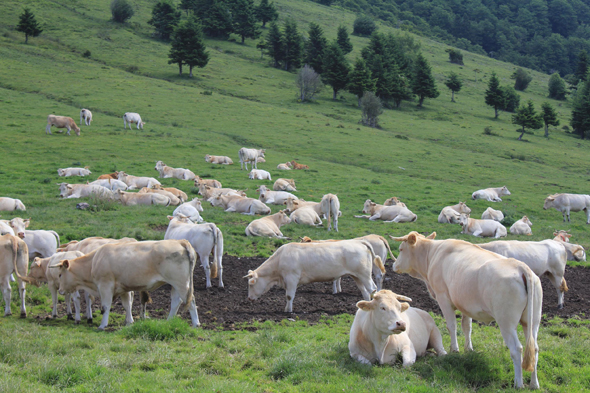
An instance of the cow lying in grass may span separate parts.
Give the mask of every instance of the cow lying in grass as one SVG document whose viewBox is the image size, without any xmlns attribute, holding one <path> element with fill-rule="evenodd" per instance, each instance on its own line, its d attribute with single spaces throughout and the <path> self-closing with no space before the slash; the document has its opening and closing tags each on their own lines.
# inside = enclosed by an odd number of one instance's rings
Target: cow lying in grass
<svg viewBox="0 0 590 393">
<path fill-rule="evenodd" d="M 233 161 L 229 157 L 225 156 L 216 156 L 207 154 L 206 156 L 205 154 L 205 161 L 209 163 L 216 164 L 233 165 Z"/>
<path fill-rule="evenodd" d="M 459 223 L 460 215 L 462 213 L 467 214 L 471 214 L 471 210 L 464 202 L 460 202 L 457 204 L 452 206 L 448 206 L 444 207 L 439 215 L 438 220 L 439 223 L 446 223 L 455 224 Z"/>
<path fill-rule="evenodd" d="M 195 174 L 191 171 L 187 169 L 181 168 L 175 168 L 168 166 L 161 161 L 156 162 L 155 170 L 159 172 L 159 178 L 176 178 L 182 180 L 192 180 L 195 178 Z"/>
<path fill-rule="evenodd" d="M 58 176 L 62 177 L 79 176 L 84 177 L 82 176 L 87 176 L 92 173 L 89 169 L 89 168 L 90 167 L 86 166 L 83 168 L 61 168 L 57 170 L 58 174 Z"/>
<path fill-rule="evenodd" d="M 16 199 L 7 197 L 0 197 L 0 211 L 15 211 L 17 210 L 26 211 L 26 207 L 25 206 L 20 199 Z"/>
<path fill-rule="evenodd" d="M 282 239 L 290 239 L 284 236 L 280 230 L 280 226 L 288 224 L 292 221 L 291 220 L 284 211 L 280 211 L 274 214 L 254 220 L 246 227 L 245 234 L 249 236 L 272 237 Z"/>
</svg>

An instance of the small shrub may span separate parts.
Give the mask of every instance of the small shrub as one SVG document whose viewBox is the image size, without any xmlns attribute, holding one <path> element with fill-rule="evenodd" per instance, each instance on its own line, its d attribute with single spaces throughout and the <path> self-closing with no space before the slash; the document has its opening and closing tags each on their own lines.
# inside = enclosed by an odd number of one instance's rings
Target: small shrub
<svg viewBox="0 0 590 393">
<path fill-rule="evenodd" d="M 383 110 L 382 106 L 381 101 L 374 93 L 370 92 L 365 92 L 361 100 L 362 117 L 361 121 L 363 125 L 369 126 L 374 128 L 378 127 L 378 117 L 382 114 Z"/>
<path fill-rule="evenodd" d="M 88 58 L 92 57 L 91 56 L 91 52 L 90 50 L 86 50 L 83 54 L 83 57 Z"/>
<path fill-rule="evenodd" d="M 190 191 L 190 193 L 194 195 L 198 195 L 199 189 L 196 187 L 192 187 Z"/>
<path fill-rule="evenodd" d="M 88 202 L 90 206 L 88 210 L 93 212 L 117 210 L 119 205 L 117 201 L 109 198 L 100 197 L 99 195 L 93 194 L 90 197 Z"/>
<path fill-rule="evenodd" d="M 138 338 L 154 341 L 167 341 L 181 339 L 188 337 L 195 337 L 195 330 L 185 321 L 177 317 L 176 317 L 171 320 L 142 320 L 138 321 L 133 324 L 122 329 L 121 332 L 127 339 Z"/>
<path fill-rule="evenodd" d="M 523 69 L 522 68 L 518 68 L 511 76 L 512 79 L 515 79 L 515 82 L 514 89 L 521 91 L 524 91 L 532 80 L 532 76 Z"/>
<path fill-rule="evenodd" d="M 129 19 L 134 15 L 134 11 L 131 5 L 125 0 L 113 0 L 110 5 L 110 8 L 112 16 L 112 20 L 119 23 L 123 23 Z"/>
<path fill-rule="evenodd" d="M 408 140 L 410 139 L 406 136 L 404 135 L 400 135 L 398 134 L 394 136 L 395 138 L 404 140 Z"/>
<path fill-rule="evenodd" d="M 48 184 L 51 183 L 51 179 L 50 178 L 46 178 L 40 181 L 40 182 L 44 184 Z"/>
<path fill-rule="evenodd" d="M 571 131 L 569 126 L 568 125 L 564 125 L 562 128 L 563 131 L 567 133 L 570 133 Z"/>
<path fill-rule="evenodd" d="M 355 35 L 366 36 L 370 36 L 373 32 L 377 30 L 377 27 L 374 20 L 370 17 L 366 15 L 359 15 L 355 20 L 353 26 L 353 33 L 351 33 Z"/>
<path fill-rule="evenodd" d="M 135 73 L 139 71 L 139 67 L 135 65 L 134 65 L 127 67 L 127 71 L 131 73 Z"/>
<path fill-rule="evenodd" d="M 491 126 L 486 126 L 484 129 L 483 134 L 486 135 L 494 136 L 498 136 L 498 134 L 494 132 L 493 131 Z"/>
<path fill-rule="evenodd" d="M 213 92 L 209 90 L 206 90 L 202 92 L 199 94 L 211 96 L 213 93 Z"/>
<path fill-rule="evenodd" d="M 450 49 L 446 49 L 446 52 L 449 53 L 449 60 L 450 62 L 455 64 L 464 65 L 463 58 L 461 51 L 449 48 Z"/>
<path fill-rule="evenodd" d="M 501 224 L 508 228 L 514 224 L 518 219 L 510 215 L 505 215 L 504 219 L 501 222 Z"/>
</svg>

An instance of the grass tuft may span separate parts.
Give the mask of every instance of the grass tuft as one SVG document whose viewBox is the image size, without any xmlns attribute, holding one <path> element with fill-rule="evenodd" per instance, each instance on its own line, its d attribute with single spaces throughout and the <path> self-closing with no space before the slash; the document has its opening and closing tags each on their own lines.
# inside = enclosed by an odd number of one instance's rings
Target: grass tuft
<svg viewBox="0 0 590 393">
<path fill-rule="evenodd" d="M 122 329 L 121 332 L 127 339 L 138 338 L 154 341 L 166 341 L 177 340 L 195 336 L 195 331 L 187 322 L 177 317 L 176 317 L 169 321 L 161 320 L 142 320 L 138 321 L 133 324 Z"/>
</svg>

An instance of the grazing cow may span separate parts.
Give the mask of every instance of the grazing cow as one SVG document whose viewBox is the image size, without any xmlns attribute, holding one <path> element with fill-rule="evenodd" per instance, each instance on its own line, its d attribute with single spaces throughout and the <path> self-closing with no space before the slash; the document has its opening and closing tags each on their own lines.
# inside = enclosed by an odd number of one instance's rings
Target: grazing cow
<svg viewBox="0 0 590 393">
<path fill-rule="evenodd" d="M 220 206 L 227 212 L 236 212 L 248 215 L 253 215 L 257 214 L 266 215 L 271 213 L 271 209 L 267 205 L 256 199 L 244 197 L 236 195 L 219 195 L 209 199 L 212 206 Z"/>
<path fill-rule="evenodd" d="M 337 233 L 338 231 L 338 219 L 340 211 L 340 205 L 338 197 L 334 194 L 329 194 L 323 195 L 320 205 L 320 215 L 323 214 L 327 216 L 328 222 L 328 231 L 331 231 L 331 217 L 334 221 L 334 228 Z"/>
<path fill-rule="evenodd" d="M 80 114 L 80 124 L 81 126 L 84 120 L 85 125 L 89 126 L 91 125 L 92 117 L 92 113 L 90 110 L 86 109 L 81 109 Z"/>
<path fill-rule="evenodd" d="M 204 200 L 208 201 L 212 198 L 221 195 L 233 195 L 246 197 L 246 193 L 240 190 L 236 190 L 229 188 L 214 188 L 207 185 L 201 184 L 199 187 L 199 194 L 202 195 Z"/>
<path fill-rule="evenodd" d="M 280 226 L 288 224 L 292 221 L 291 220 L 284 211 L 280 211 L 274 214 L 254 220 L 249 224 L 245 230 L 247 236 L 273 237 L 281 239 L 291 239 L 284 236 L 280 230 Z"/>
<path fill-rule="evenodd" d="M 212 223 L 198 224 L 189 221 L 188 217 L 181 216 L 167 216 L 170 221 L 164 237 L 165 240 L 170 239 L 174 239 L 178 240 L 185 239 L 190 242 L 199 258 L 205 272 L 207 289 L 211 287 L 211 278 L 219 277 L 218 287 L 223 288 L 224 286 L 222 279 L 223 268 L 222 262 L 224 242 L 222 233 L 216 225 Z M 213 253 L 213 262 L 209 264 L 209 256 Z"/>
<path fill-rule="evenodd" d="M 159 173 L 159 178 L 176 178 L 182 180 L 192 180 L 195 178 L 195 174 L 191 171 L 187 169 L 181 168 L 176 168 L 170 167 L 165 164 L 161 161 L 157 161 L 155 168 Z"/>
<path fill-rule="evenodd" d="M 482 214 L 482 219 L 485 220 L 493 220 L 499 222 L 501 222 L 504 218 L 502 211 L 493 209 L 494 208 L 488 207 Z M 468 214 L 470 213 L 465 213 Z"/>
<path fill-rule="evenodd" d="M 462 227 L 461 233 L 468 234 L 479 237 L 493 237 L 498 238 L 507 236 L 507 231 L 505 227 L 497 221 L 491 220 L 485 220 L 473 219 L 468 216 L 470 215 L 462 214 L 461 213 L 459 222 Z"/>
<path fill-rule="evenodd" d="M 464 202 L 460 202 L 457 204 L 452 206 L 448 206 L 444 207 L 438 217 L 438 223 L 446 223 L 455 224 L 459 223 L 460 214 L 462 213 L 467 214 L 471 214 L 471 210 Z"/>
<path fill-rule="evenodd" d="M 176 197 L 183 203 L 188 200 L 188 195 L 184 192 L 183 191 L 173 187 L 164 187 L 164 188 L 160 185 L 154 185 L 151 189 L 165 191 L 171 193 Z"/>
<path fill-rule="evenodd" d="M 476 191 L 472 194 L 472 200 L 479 199 L 483 199 L 492 202 L 501 202 L 502 200 L 499 196 L 510 195 L 512 194 L 509 191 L 506 186 L 496 188 L 489 188 Z"/>
<path fill-rule="evenodd" d="M 168 197 L 170 200 L 170 205 L 176 206 L 180 205 L 181 201 L 181 200 L 172 193 L 164 190 L 162 189 L 155 189 L 144 187 L 139 190 L 138 194 L 154 193 L 162 195 Z"/>
<path fill-rule="evenodd" d="M 59 176 L 62 177 L 79 176 L 84 177 L 82 176 L 87 176 L 92 173 L 89 169 L 89 168 L 90 167 L 86 166 L 83 168 L 61 168 L 57 170 Z"/>
<path fill-rule="evenodd" d="M 566 222 L 566 214 L 567 216 L 567 221 L 570 222 L 570 211 L 585 211 L 587 218 L 587 224 L 590 224 L 590 195 L 580 194 L 574 194 L 560 193 L 558 194 L 550 195 L 545 200 L 543 208 L 545 210 L 551 208 L 555 208 L 557 211 L 562 212 L 564 222 Z"/>
<path fill-rule="evenodd" d="M 565 248 L 567 255 L 567 260 L 574 261 L 586 261 L 586 255 L 584 247 L 580 245 L 569 243 L 569 239 L 572 235 L 565 231 L 561 230 L 553 233 L 555 237 L 553 240 L 560 242 Z"/>
<path fill-rule="evenodd" d="M 510 353 L 515 371 L 514 385 L 517 389 L 523 387 L 522 369 L 532 371 L 530 388 L 539 388 L 537 373 L 538 350 L 537 337 L 542 311 L 542 287 L 539 279 L 527 265 L 513 258 L 508 259 L 464 241 L 452 239 L 437 241 L 433 240 L 436 232 L 426 237 L 416 232 L 412 232 L 405 236 L 392 239 L 403 243 L 399 247 L 399 254 L 392 268 L 397 273 L 406 273 L 425 282 L 432 297 L 437 300 L 447 324 L 451 340 L 451 352 L 458 352 L 456 310 L 460 311 L 462 315 L 461 325 L 465 336 L 465 351 L 472 351 L 471 334 L 471 326 L 472 318 L 487 324 L 495 319 Z M 517 326 L 520 322 L 523 327 L 526 341 L 523 360 L 522 355 L 523 350 L 518 337 Z"/>
<path fill-rule="evenodd" d="M 128 189 L 140 189 L 144 187 L 153 188 L 154 185 L 162 185 L 159 181 L 152 177 L 138 177 L 129 175 L 121 170 L 118 174 L 118 180 L 120 180 L 127 184 Z"/>
<path fill-rule="evenodd" d="M 87 254 L 93 251 L 106 244 L 116 243 L 131 242 L 137 242 L 137 239 L 125 237 L 120 239 L 107 238 L 99 237 L 90 237 L 84 239 L 80 241 L 73 240 L 66 244 L 61 245 L 61 247 L 56 251 L 61 252 L 79 251 L 83 253 L 83 254 Z"/>
<path fill-rule="evenodd" d="M 526 264 L 539 278 L 545 274 L 556 288 L 558 303 L 558 309 L 564 308 L 564 294 L 568 289 L 566 281 L 564 278 L 565 268 L 567 261 L 567 255 L 565 249 L 560 243 L 553 240 L 545 240 L 540 242 L 518 241 L 495 241 L 483 244 L 477 244 L 482 248 L 494 252 L 507 258 L 514 258 Z"/>
<path fill-rule="evenodd" d="M 256 180 L 272 180 L 269 172 L 264 170 L 252 169 L 250 173 L 249 174 L 249 179 Z"/>
<path fill-rule="evenodd" d="M 296 161 L 292 160 L 290 163 L 293 169 L 299 170 L 308 169 L 309 169 L 309 166 L 297 163 Z"/>
<path fill-rule="evenodd" d="M 0 237 L 0 286 L 5 304 L 5 316 L 12 315 L 11 308 L 11 298 L 12 290 L 10 284 L 10 278 L 13 272 L 17 277 L 17 281 L 21 303 L 21 318 L 26 317 L 25 297 L 26 293 L 26 283 L 29 280 L 25 277 L 28 271 L 28 251 L 26 243 L 17 237 L 8 234 Z"/>
<path fill-rule="evenodd" d="M 73 128 L 77 136 L 80 136 L 80 128 L 76 124 L 74 120 L 70 117 L 50 115 L 48 115 L 47 122 L 46 130 L 46 134 L 51 134 L 51 127 L 54 126 L 59 129 L 63 128 L 67 128 L 67 135 L 70 135 L 71 128 L 72 130 Z"/>
<path fill-rule="evenodd" d="M 113 198 L 113 192 L 109 189 L 103 186 L 96 184 L 79 184 L 57 183 L 60 187 L 60 196 L 64 198 L 80 198 L 89 197 L 95 195 L 101 198 Z"/>
<path fill-rule="evenodd" d="M 195 176 L 194 183 L 195 187 L 200 188 L 201 184 L 211 186 L 209 187 L 216 188 L 222 188 L 222 183 L 217 180 L 213 179 L 203 179 L 198 176 Z"/>
<path fill-rule="evenodd" d="M 371 270 L 374 263 L 384 272 L 386 272 L 380 257 L 375 255 L 369 242 L 356 240 L 343 240 L 336 242 L 308 243 L 291 243 L 283 245 L 260 266 L 254 271 L 250 270 L 245 277 L 248 281 L 248 299 L 256 300 L 275 285 L 281 285 L 286 291 L 287 304 L 284 312 L 293 312 L 293 301 L 297 287 L 308 283 L 332 281 L 347 274 L 352 276 L 365 300 L 370 300 L 370 294 L 377 288 L 371 277 Z"/>
<path fill-rule="evenodd" d="M 530 236 L 532 235 L 531 226 L 533 225 L 531 221 L 529 220 L 527 216 L 523 216 L 523 218 L 517 221 L 511 226 L 509 230 L 511 234 L 518 235 L 526 235 Z"/>
<path fill-rule="evenodd" d="M 205 154 L 205 161 L 209 163 L 216 164 L 233 165 L 233 160 L 230 158 L 226 156 L 216 156 L 207 154 L 206 156 Z"/>
<path fill-rule="evenodd" d="M 290 214 L 290 218 L 293 223 L 302 225 L 317 226 L 322 226 L 322 221 L 319 215 L 313 208 L 309 207 L 304 207 L 302 208 L 298 208 Z M 288 208 L 284 211 L 290 211 Z"/>
<path fill-rule="evenodd" d="M 26 207 L 25 206 L 20 199 L 15 199 L 7 197 L 0 197 L 0 211 L 15 211 L 17 210 L 26 211 Z"/>
<path fill-rule="evenodd" d="M 192 222 L 199 223 L 203 221 L 203 219 L 200 215 L 200 212 L 203 212 L 203 208 L 201 204 L 201 200 L 195 197 L 192 201 L 183 203 L 174 210 L 173 216 L 179 216 L 181 215 L 186 217 L 192 221 Z"/>
<path fill-rule="evenodd" d="M 278 191 L 286 191 L 297 192 L 294 179 L 290 179 L 278 178 L 280 179 L 276 180 L 273 186 L 273 190 Z"/>
<path fill-rule="evenodd" d="M 9 221 L 9 224 L 19 238 L 23 239 L 27 245 L 30 259 L 38 256 L 44 258 L 52 256 L 57 250 L 60 244 L 60 240 L 59 236 L 55 231 L 49 230 L 26 230 L 30 223 L 30 219 L 24 219 L 17 217 Z"/>
<path fill-rule="evenodd" d="M 104 174 L 99 176 L 98 179 L 98 180 L 107 179 L 113 179 L 117 180 L 118 178 L 118 171 L 117 171 L 110 174 Z"/>
<path fill-rule="evenodd" d="M 269 190 L 265 185 L 261 185 L 256 191 L 260 193 L 259 200 L 265 203 L 269 204 L 284 205 L 286 202 L 287 198 L 292 198 L 295 200 L 299 199 L 296 196 L 288 192 L 282 191 L 273 191 Z"/>
<path fill-rule="evenodd" d="M 238 151 L 241 167 L 241 169 L 244 169 L 244 164 L 247 171 L 248 169 L 248 162 L 252 163 L 255 169 L 257 169 L 257 159 L 260 157 L 265 158 L 265 149 L 249 149 L 243 147 Z"/>
<path fill-rule="evenodd" d="M 138 113 L 133 113 L 128 112 L 123 115 L 124 122 L 124 128 L 125 130 L 128 123 L 131 130 L 131 124 L 136 123 L 137 125 L 137 129 L 142 129 L 143 131 L 143 127 L 146 123 L 142 121 L 141 117 Z"/>
<path fill-rule="evenodd" d="M 280 170 L 291 170 L 291 167 L 288 165 L 291 163 L 281 163 L 277 165 L 277 169 Z"/>
<path fill-rule="evenodd" d="M 446 355 L 443 345 L 441 334 L 431 316 L 423 310 L 411 307 L 408 303 L 400 303 L 400 301 L 409 302 L 410 298 L 396 294 L 388 290 L 381 290 L 375 294 L 371 301 L 357 301 L 357 311 L 349 335 L 349 351 L 352 358 L 364 364 L 371 364 L 375 362 L 382 364 L 394 364 L 400 354 L 402 358 L 403 367 L 408 367 L 415 363 L 417 357 L 425 356 L 428 348 L 433 348 L 439 356 Z"/>
<path fill-rule="evenodd" d="M 131 290 L 148 292 L 156 289 L 165 284 L 171 284 L 171 309 L 168 319 L 173 319 L 182 303 L 189 309 L 193 326 L 197 327 L 199 322 L 193 294 L 193 273 L 196 261 L 195 251 L 187 240 L 164 240 L 129 243 L 121 243 L 107 244 L 91 253 L 72 260 L 64 260 L 56 265 L 60 271 L 60 294 L 81 289 L 88 290 L 91 294 L 100 296 L 103 315 L 99 330 L 103 330 L 107 327 L 112 301 L 120 296 L 126 315 L 125 323 L 133 323 L 131 308 L 133 297 Z M 142 304 L 141 318 L 145 317 L 145 305 Z"/>
<path fill-rule="evenodd" d="M 117 190 L 114 194 L 114 199 L 120 201 L 124 206 L 147 205 L 153 205 L 168 206 L 172 203 L 169 197 L 156 193 L 138 193 L 126 192 L 121 190 Z"/>
<path fill-rule="evenodd" d="M 99 179 L 89 183 L 87 184 L 92 185 L 96 185 L 104 187 L 112 191 L 122 190 L 124 191 L 128 189 L 128 188 L 127 184 L 121 181 L 116 179 L 110 178 L 105 179 L 103 178 L 104 179 Z"/>
</svg>

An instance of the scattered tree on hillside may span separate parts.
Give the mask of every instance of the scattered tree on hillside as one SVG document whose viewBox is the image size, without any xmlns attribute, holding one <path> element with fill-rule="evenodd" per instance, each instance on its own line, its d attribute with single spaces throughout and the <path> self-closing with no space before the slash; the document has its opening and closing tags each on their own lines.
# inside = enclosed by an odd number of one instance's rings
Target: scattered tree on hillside
<svg viewBox="0 0 590 393">
<path fill-rule="evenodd" d="M 542 104 L 541 110 L 541 114 L 545 128 L 545 132 L 544 136 L 547 137 L 549 136 L 549 125 L 556 126 L 560 124 L 557 118 L 557 113 L 550 103 L 546 102 Z"/>
<path fill-rule="evenodd" d="M 129 19 L 134 15 L 134 11 L 131 5 L 125 0 L 113 0 L 110 5 L 110 8 L 112 16 L 112 20 L 119 23 L 123 23 Z"/>
<path fill-rule="evenodd" d="M 293 20 L 289 20 L 285 22 L 283 46 L 284 52 L 284 69 L 287 70 L 300 68 L 302 56 L 302 37 L 298 31 L 296 22 Z"/>
<path fill-rule="evenodd" d="M 308 33 L 309 36 L 304 46 L 305 50 L 304 57 L 304 63 L 309 64 L 313 69 L 313 70 L 319 74 L 323 74 L 324 70 L 323 63 L 325 50 L 327 46 L 327 42 L 322 29 L 318 24 L 311 22 Z"/>
<path fill-rule="evenodd" d="M 197 0 L 194 9 L 194 13 L 200 20 L 204 34 L 210 37 L 227 39 L 230 34 L 234 32 L 234 28 L 232 20 L 232 13 L 228 4 L 226 4 L 224 0 Z"/>
<path fill-rule="evenodd" d="M 502 110 L 506 112 L 515 112 L 518 107 L 519 107 L 520 103 L 520 96 L 515 90 L 512 86 L 502 86 L 501 89 L 503 91 L 503 95 L 504 101 L 500 108 Z"/>
<path fill-rule="evenodd" d="M 342 51 L 344 55 L 348 54 L 349 53 L 353 50 L 353 46 L 350 40 L 347 29 L 343 26 L 342 25 L 338 27 L 337 38 L 336 40 Z"/>
<path fill-rule="evenodd" d="M 520 106 L 512 117 L 512 123 L 522 126 L 521 133 L 517 140 L 522 140 L 522 136 L 523 136 L 525 132 L 525 128 L 536 129 L 541 128 L 543 124 L 543 120 L 542 115 L 537 114 L 535 110 L 533 102 L 529 100 L 526 105 Z"/>
<path fill-rule="evenodd" d="M 435 81 L 432 75 L 431 68 L 427 61 L 422 54 L 418 54 L 414 66 L 412 82 L 412 90 L 415 95 L 418 96 L 418 107 L 422 107 L 423 103 L 426 98 L 435 98 L 439 96 L 439 91 L 437 90 Z"/>
<path fill-rule="evenodd" d="M 573 106 L 570 124 L 574 130 L 575 133 L 579 135 L 581 139 L 585 139 L 586 136 L 590 134 L 590 82 L 582 82 L 582 85 L 579 89 L 573 102 Z"/>
<path fill-rule="evenodd" d="M 462 82 L 458 75 L 456 73 L 452 72 L 451 73 L 446 81 L 445 80 L 445 85 L 451 90 L 452 94 L 451 102 L 455 102 L 454 97 L 454 93 L 460 91 L 462 87 Z"/>
<path fill-rule="evenodd" d="M 270 4 L 268 0 L 261 0 L 260 4 L 256 9 L 256 13 L 258 20 L 262 22 L 262 28 L 265 28 L 266 22 L 271 22 L 277 20 L 279 16 L 273 1 Z"/>
<path fill-rule="evenodd" d="M 532 76 L 523 69 L 519 68 L 511 75 L 511 79 L 514 79 L 515 81 L 514 89 L 520 91 L 524 91 L 532 80 Z"/>
<path fill-rule="evenodd" d="M 498 109 L 502 108 L 504 104 L 504 95 L 503 91 L 500 86 L 499 80 L 495 72 L 492 72 L 490 79 L 488 83 L 488 88 L 485 93 L 485 102 L 488 106 L 492 106 L 495 111 L 495 118 L 498 118 Z"/>
<path fill-rule="evenodd" d="M 363 96 L 360 101 L 360 105 L 362 110 L 362 117 L 361 121 L 363 125 L 375 128 L 378 127 L 378 117 L 382 114 L 383 110 L 382 104 L 380 99 L 373 92 L 368 91 L 363 94 Z"/>
<path fill-rule="evenodd" d="M 350 67 L 338 43 L 337 42 L 333 42 L 329 44 L 324 52 L 323 66 L 324 68 L 322 78 L 333 90 L 333 100 L 336 100 L 338 91 L 346 88 L 349 79 Z"/>
<path fill-rule="evenodd" d="M 390 94 L 396 108 L 400 107 L 402 101 L 411 99 L 413 97 L 410 86 L 411 84 L 407 77 L 406 77 L 397 64 L 394 64 L 390 70 L 391 76 L 391 89 Z"/>
<path fill-rule="evenodd" d="M 177 11 L 173 4 L 170 3 L 169 0 L 165 0 L 157 3 L 152 10 L 152 18 L 147 23 L 154 26 L 157 35 L 164 40 L 169 40 L 174 28 L 178 23 L 180 19 L 180 11 Z"/>
<path fill-rule="evenodd" d="M 253 0 L 233 0 L 233 11 L 232 15 L 233 23 L 233 32 L 241 37 L 242 44 L 244 44 L 246 38 L 257 39 L 261 33 L 257 22 L 256 11 Z"/>
<path fill-rule="evenodd" d="M 307 64 L 299 70 L 296 80 L 296 85 L 299 90 L 299 99 L 302 103 L 307 100 L 312 100 L 315 94 L 319 93 L 322 90 L 323 86 L 320 75 L 314 71 L 312 67 Z"/>
<path fill-rule="evenodd" d="M 353 24 L 353 34 L 361 36 L 370 36 L 373 32 L 377 30 L 377 26 L 374 20 L 370 17 L 366 15 L 358 15 Z"/>
<path fill-rule="evenodd" d="M 578 60 L 576 69 L 574 74 L 576 82 L 583 81 L 587 81 L 587 76 L 588 70 L 590 66 L 590 60 L 586 51 L 587 50 L 581 50 L 578 56 Z"/>
<path fill-rule="evenodd" d="M 365 92 L 369 91 L 373 91 L 375 88 L 375 81 L 372 79 L 371 72 L 368 68 L 363 58 L 358 58 L 355 63 L 354 67 L 349 74 L 349 83 L 346 89 L 351 93 L 356 95 L 358 99 L 358 106 L 360 107 L 362 97 Z"/>
<path fill-rule="evenodd" d="M 28 44 L 28 40 L 29 36 L 36 37 L 40 35 L 43 30 L 41 28 L 34 15 L 29 8 L 24 8 L 23 12 L 20 16 L 18 26 L 17 24 L 16 30 L 25 34 L 25 44 Z"/>
<path fill-rule="evenodd" d="M 195 16 L 191 16 L 186 20 L 180 23 L 178 27 L 173 31 L 172 37 L 171 48 L 169 54 L 169 64 L 178 64 L 179 68 L 179 75 L 182 75 L 182 65 L 185 64 L 189 66 L 189 77 L 193 77 L 192 70 L 195 66 L 202 68 L 206 66 L 209 60 L 209 55 L 205 47 L 203 40 L 202 26 L 199 21 Z"/>
<path fill-rule="evenodd" d="M 566 86 L 565 82 L 557 72 L 551 75 L 548 83 L 549 97 L 550 98 L 558 100 L 565 100 L 566 96 Z"/>
<path fill-rule="evenodd" d="M 450 62 L 455 64 L 464 65 L 463 59 L 463 55 L 460 50 L 449 48 L 445 50 L 449 55 L 449 60 Z"/>
<path fill-rule="evenodd" d="M 272 58 L 274 63 L 273 66 L 278 69 L 284 58 L 283 36 L 276 22 L 272 22 L 269 26 L 269 31 L 266 38 L 265 43 L 266 50 L 268 55 Z"/>
</svg>

